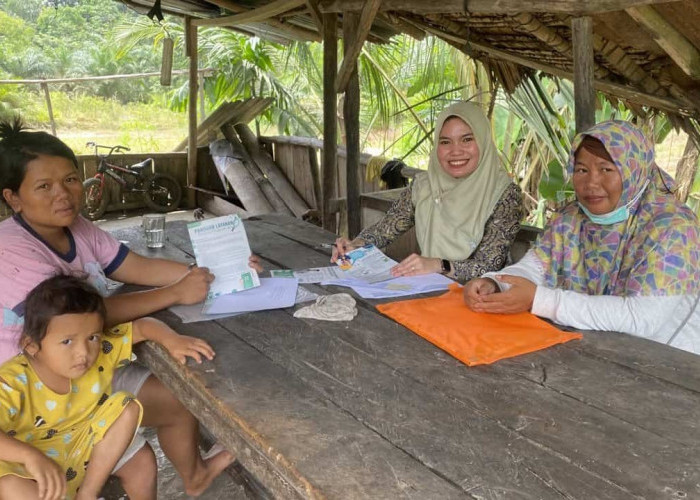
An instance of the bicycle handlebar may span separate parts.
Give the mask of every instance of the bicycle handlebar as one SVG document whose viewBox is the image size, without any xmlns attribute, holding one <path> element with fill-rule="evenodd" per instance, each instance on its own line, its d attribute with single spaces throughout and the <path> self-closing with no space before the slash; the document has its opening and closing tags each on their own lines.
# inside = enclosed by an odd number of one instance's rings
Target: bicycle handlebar
<svg viewBox="0 0 700 500">
<path fill-rule="evenodd" d="M 94 148 L 96 156 L 100 156 L 106 158 L 110 156 L 116 152 L 126 151 L 130 151 L 130 148 L 123 146 L 119 145 L 111 146 L 101 145 L 91 141 L 86 143 L 86 146 Z M 100 155 L 98 151 L 100 148 L 110 150 L 106 154 Z"/>
</svg>

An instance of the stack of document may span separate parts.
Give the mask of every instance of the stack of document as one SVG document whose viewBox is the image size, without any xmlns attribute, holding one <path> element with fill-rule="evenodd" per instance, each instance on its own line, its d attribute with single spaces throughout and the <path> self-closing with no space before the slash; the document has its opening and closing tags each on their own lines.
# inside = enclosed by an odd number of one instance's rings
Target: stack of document
<svg viewBox="0 0 700 500">
<path fill-rule="evenodd" d="M 338 266 L 333 266 L 300 270 L 271 270 L 271 276 L 280 277 L 295 278 L 301 283 L 319 283 L 323 285 L 333 285 L 351 287 L 360 297 L 377 299 L 408 296 L 436 291 L 445 290 L 453 281 L 445 276 L 433 273 L 419 276 L 393 278 L 391 270 L 397 263 L 385 255 L 373 245 L 368 245 L 349 252 Z"/>
<path fill-rule="evenodd" d="M 297 279 L 277 278 L 261 278 L 260 286 L 236 293 L 221 295 L 207 301 L 202 312 L 207 314 L 239 313 L 284 308 L 293 306 L 296 301 L 298 283 Z"/>
<path fill-rule="evenodd" d="M 367 245 L 347 253 L 344 261 L 339 261 L 338 265 L 300 270 L 271 270 L 271 276 L 296 278 L 301 283 L 339 284 L 347 280 L 353 280 L 365 283 L 374 283 L 392 279 L 391 268 L 398 264 L 373 245 Z"/>
<path fill-rule="evenodd" d="M 180 305 L 172 306 L 168 309 L 178 316 L 183 323 L 188 323 L 215 320 L 244 314 L 250 311 L 237 311 L 238 307 L 232 307 L 234 312 L 227 312 L 219 314 L 209 314 L 204 311 L 208 310 L 209 304 L 205 304 L 204 309 L 201 303 L 190 305 Z M 301 304 L 307 302 L 315 301 L 320 296 L 316 293 L 312 292 L 300 285 L 296 291 L 295 304 Z M 281 307 L 287 307 L 288 302 L 285 297 L 285 301 L 280 301 Z M 265 287 L 266 278 L 261 278 L 261 287 Z M 271 306 L 277 307 L 278 303 L 270 303 Z M 219 304 L 217 307 L 225 306 L 225 304 Z M 240 293 L 245 294 L 248 292 L 241 292 Z"/>
<path fill-rule="evenodd" d="M 355 279 L 330 280 L 320 283 L 325 285 L 329 284 L 350 287 L 359 295 L 364 298 L 377 299 L 408 296 L 442 290 L 446 290 L 450 284 L 455 282 L 454 281 L 440 274 L 432 273 L 431 274 L 409 277 L 401 277 L 373 283 L 368 283 L 364 281 Z"/>
</svg>

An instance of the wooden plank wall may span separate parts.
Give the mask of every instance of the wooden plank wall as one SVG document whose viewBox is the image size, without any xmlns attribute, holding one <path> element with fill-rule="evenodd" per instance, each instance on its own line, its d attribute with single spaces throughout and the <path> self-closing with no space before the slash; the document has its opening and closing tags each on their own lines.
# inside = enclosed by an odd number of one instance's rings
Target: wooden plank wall
<svg viewBox="0 0 700 500">
<path fill-rule="evenodd" d="M 311 168 L 317 168 L 316 178 L 321 179 L 320 164 L 321 149 L 307 145 L 282 143 L 267 140 L 262 143 L 272 155 L 275 162 L 282 170 L 290 180 L 303 199 L 313 208 L 320 209 L 319 204 L 314 192 L 314 176 Z M 330 198 L 347 198 L 346 159 L 344 155 L 339 155 L 337 159 L 337 173 L 335 189 Z M 368 182 L 366 178 L 366 174 L 368 155 L 362 155 L 360 161 L 360 175 L 359 184 L 361 193 L 375 192 L 382 190 L 378 179 Z M 374 223 L 380 215 L 374 210 L 362 209 L 362 227 L 366 227 Z M 344 228 L 346 224 L 345 217 L 347 212 L 343 209 L 337 214 L 339 228 Z M 315 163 L 310 160 L 310 155 L 315 155 L 317 160 Z"/>
<path fill-rule="evenodd" d="M 275 162 L 285 174 L 297 191 L 311 208 L 319 208 L 318 201 L 315 195 L 311 161 L 310 155 L 318 155 L 318 150 L 305 146 L 289 144 L 274 143 L 273 150 L 273 157 Z M 320 178 L 319 172 L 316 178 Z"/>
</svg>

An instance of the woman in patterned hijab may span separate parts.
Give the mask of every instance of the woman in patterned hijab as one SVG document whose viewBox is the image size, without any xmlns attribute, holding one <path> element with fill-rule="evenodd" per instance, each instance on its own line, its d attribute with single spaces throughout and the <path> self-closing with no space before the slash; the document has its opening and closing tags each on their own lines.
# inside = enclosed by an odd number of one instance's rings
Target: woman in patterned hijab
<svg viewBox="0 0 700 500">
<path fill-rule="evenodd" d="M 529 310 L 560 323 L 579 328 L 627 332 L 700 352 L 700 336 L 693 332 L 682 332 L 693 309 L 700 285 L 700 261 L 699 228 L 696 216 L 672 195 L 673 180 L 654 163 L 652 147 L 637 128 L 624 121 L 609 121 L 594 126 L 575 138 L 567 167 L 578 199 L 555 214 L 533 248 L 518 264 L 506 268 L 500 273 L 471 281 L 465 288 L 465 302 L 476 311 L 507 313 Z M 675 329 L 671 329 L 674 318 L 678 320 Z M 505 293 L 495 293 L 499 286 Z"/>
</svg>

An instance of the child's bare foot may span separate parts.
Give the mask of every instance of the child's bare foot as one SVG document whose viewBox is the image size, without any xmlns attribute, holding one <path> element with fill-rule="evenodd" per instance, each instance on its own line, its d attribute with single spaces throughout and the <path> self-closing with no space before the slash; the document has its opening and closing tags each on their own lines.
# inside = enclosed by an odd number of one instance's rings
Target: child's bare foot
<svg viewBox="0 0 700 500">
<path fill-rule="evenodd" d="M 194 478 L 187 484 L 185 484 L 185 491 L 187 495 L 196 497 L 204 493 L 211 484 L 215 478 L 219 476 L 223 470 L 231 464 L 235 458 L 230 452 L 223 450 L 221 452 L 203 461 L 203 465 L 194 476 Z"/>
</svg>

